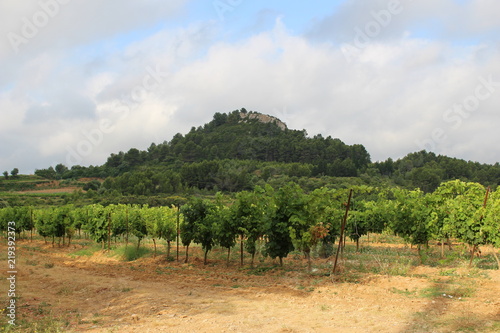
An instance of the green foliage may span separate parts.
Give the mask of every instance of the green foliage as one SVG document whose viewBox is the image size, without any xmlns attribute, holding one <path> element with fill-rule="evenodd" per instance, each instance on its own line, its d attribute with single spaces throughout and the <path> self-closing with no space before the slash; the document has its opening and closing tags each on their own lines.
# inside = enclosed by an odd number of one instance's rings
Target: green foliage
<svg viewBox="0 0 500 333">
<path fill-rule="evenodd" d="M 266 225 L 268 225 L 275 209 L 273 194 L 274 190 L 268 185 L 265 189 L 257 186 L 253 192 L 244 191 L 237 194 L 236 201 L 231 207 L 231 217 L 233 225 L 239 234 L 246 239 L 245 246 L 246 251 L 252 255 L 252 263 L 257 250 L 256 241 L 265 234 Z"/>
<path fill-rule="evenodd" d="M 362 144 L 347 145 L 339 139 L 320 135 L 308 136 L 305 130 L 290 130 L 276 118 L 241 109 L 226 113 L 216 113 L 210 122 L 202 126 L 194 127 L 185 135 L 178 133 L 169 141 L 157 144 L 153 143 L 144 152 L 133 147 L 127 151 L 111 154 L 104 165 L 86 167 L 75 165 L 69 169 L 61 164 L 46 169 L 36 170 L 35 174 L 46 179 L 78 179 L 82 177 L 103 178 L 102 187 L 95 181 L 89 182 L 85 187 L 89 190 L 88 199 L 94 203 L 104 196 L 109 203 L 149 203 L 139 199 L 117 198 L 118 195 L 133 196 L 156 196 L 165 194 L 192 193 L 205 193 L 250 191 L 257 185 L 269 184 L 276 189 L 291 181 L 298 183 L 307 193 L 324 186 L 343 188 L 366 184 L 381 187 L 399 187 L 409 190 L 418 188 L 425 193 L 432 193 L 443 182 L 456 179 L 497 187 L 500 177 L 500 164 L 490 165 L 456 159 L 424 151 L 412 153 L 395 161 L 390 158 L 385 161 L 371 163 L 369 154 Z M 9 175 L 6 170 L 4 182 L 9 182 Z M 66 202 L 78 199 L 65 197 Z M 10 191 L 18 186 L 8 185 Z"/>
<path fill-rule="evenodd" d="M 498 189 L 493 193 L 492 193 L 488 202 L 487 208 L 485 212 L 482 220 L 483 224 L 481 231 L 483 233 L 487 243 L 492 245 L 497 248 L 500 248 L 500 190 Z"/>
<path fill-rule="evenodd" d="M 57 174 L 53 167 L 48 167 L 50 168 L 46 169 L 35 170 L 35 175 L 40 176 L 40 177 L 52 180 L 57 178 Z"/>
<path fill-rule="evenodd" d="M 469 245 L 475 246 L 487 243 L 487 234 L 483 232 L 485 208 L 483 207 L 486 190 L 482 185 L 475 183 L 469 183 L 454 181 L 442 185 L 447 189 L 455 194 L 454 198 L 447 200 L 446 205 L 449 210 L 449 222 L 453 231 L 453 235 Z"/>
<path fill-rule="evenodd" d="M 238 226 L 235 219 L 233 218 L 231 209 L 224 201 L 222 194 L 218 193 L 216 197 L 215 204 L 211 208 L 207 217 L 210 221 L 206 223 L 213 227 L 217 244 L 225 248 L 230 249 L 235 246 L 236 242 L 236 238 L 238 234 Z"/>
<path fill-rule="evenodd" d="M 309 192 L 304 191 L 297 183 L 290 182 L 276 189 L 268 185 L 255 187 L 253 191 L 242 191 L 233 196 L 218 194 L 214 197 L 191 197 L 187 202 L 181 197 L 164 198 L 169 205 L 153 207 L 147 205 L 113 204 L 106 206 L 95 204 L 78 207 L 71 205 L 57 207 L 37 208 L 22 206 L 0 208 L 0 230 L 6 231 L 8 222 L 15 221 L 18 234 L 35 228 L 42 237 L 58 238 L 60 243 L 72 237 L 76 230 L 83 229 L 94 241 L 103 244 L 115 237 L 132 234 L 138 239 L 137 247 L 126 256 L 132 259 L 139 249 L 141 240 L 147 237 L 154 239 L 155 247 L 157 240 L 166 239 L 170 252 L 170 243 L 176 239 L 177 207 L 181 206 L 182 219 L 180 236 L 187 249 L 192 242 L 200 244 L 205 253 L 205 264 L 209 252 L 217 245 L 228 249 L 228 256 L 239 238 L 246 251 L 252 255 L 252 266 L 259 239 L 263 239 L 265 249 L 264 254 L 281 261 L 293 250 L 302 251 L 310 261 L 312 253 L 326 254 L 340 233 L 340 226 L 346 207 L 345 201 L 349 190 L 340 185 L 335 189 L 322 187 Z M 393 233 L 418 246 L 421 263 L 438 262 L 430 250 L 420 248 L 433 240 L 441 241 L 450 238 L 469 245 L 472 253 L 480 246 L 489 244 L 500 248 L 500 190 L 489 192 L 480 184 L 456 180 L 443 183 L 433 192 L 427 193 L 421 190 L 393 189 L 379 189 L 364 185 L 353 186 L 354 197 L 347 223 L 347 235 L 356 240 L 369 233 Z M 476 260 L 477 265 L 496 267 L 492 257 L 484 261 Z M 385 262 L 376 258 L 379 272 L 390 272 Z M 458 258 L 443 259 L 443 250 L 439 263 L 448 264 Z M 408 262 L 396 270 L 404 272 L 409 266 Z M 462 245 L 464 254 L 467 247 Z"/>
<path fill-rule="evenodd" d="M 6 207 L 1 209 L 0 210 L 0 231 L 4 232 L 8 230 L 8 223 L 11 222 L 15 222 L 16 214 L 16 210 L 12 207 Z"/>
<path fill-rule="evenodd" d="M 138 240 L 137 248 L 139 248 L 140 243 L 143 238 L 147 236 L 148 232 L 146 224 L 145 217 L 142 211 L 141 207 L 137 206 L 138 205 L 133 205 L 129 212 L 129 219 L 130 231 Z"/>
<path fill-rule="evenodd" d="M 193 241 L 202 245 L 202 247 L 205 252 L 205 265 L 207 262 L 207 255 L 208 253 L 216 243 L 216 228 L 214 228 L 214 220 L 218 213 L 217 210 L 217 206 L 209 201 L 198 198 L 194 198 L 181 208 L 184 218 L 183 222 L 181 225 L 181 238 L 184 245 L 187 246 Z"/>
<path fill-rule="evenodd" d="M 302 215 L 303 209 L 305 204 L 302 191 L 298 185 L 290 183 L 277 191 L 275 197 L 275 201 L 276 208 L 266 228 L 267 241 L 265 245 L 266 250 L 266 254 L 273 258 L 279 257 L 281 265 L 283 260 L 290 252 L 294 250 L 293 240 L 290 232 L 294 225 L 301 225 Z"/>
<path fill-rule="evenodd" d="M 145 247 L 132 247 L 122 246 L 117 248 L 113 251 L 113 252 L 120 256 L 122 258 L 126 261 L 133 261 L 146 256 L 147 255 L 151 253 L 151 250 Z"/>
<path fill-rule="evenodd" d="M 62 238 L 67 237 L 68 239 L 68 245 L 75 232 L 74 207 L 72 206 L 63 206 L 61 207 L 57 207 L 35 210 L 29 213 L 32 220 L 39 234 L 44 237 Z"/>
<path fill-rule="evenodd" d="M 422 151 L 411 153 L 401 159 L 394 161 L 390 158 L 386 161 L 373 163 L 374 167 L 378 169 L 381 175 L 392 178 L 399 185 L 411 188 L 418 187 L 426 193 L 432 192 L 439 187 L 440 183 L 452 180 L 460 180 L 479 183 L 487 186 L 499 183 L 500 175 L 500 164 L 488 165 L 475 162 L 462 160 L 441 155 L 437 155 L 431 152 Z"/>
<path fill-rule="evenodd" d="M 205 218 L 207 213 L 202 199 L 198 198 L 191 198 L 186 204 L 182 206 L 181 211 L 183 219 L 180 225 L 180 235 L 182 242 L 183 246 L 189 246 L 195 238 L 197 232 L 196 227 L 197 222 Z"/>
<path fill-rule="evenodd" d="M 99 190 L 101 186 L 101 182 L 97 180 L 92 180 L 84 185 L 83 190 L 86 191 L 91 190 L 95 191 Z"/>
<path fill-rule="evenodd" d="M 14 168 L 11 172 L 11 174 L 13 178 L 17 178 L 19 173 L 19 169 L 18 168 Z"/>
<path fill-rule="evenodd" d="M 104 243 L 108 238 L 108 222 L 109 214 L 106 208 L 100 205 L 91 205 L 87 207 L 88 216 L 87 223 L 83 226 L 89 233 L 92 240 L 99 243 Z"/>
<path fill-rule="evenodd" d="M 396 234 L 413 244 L 425 244 L 430 240 L 430 235 L 428 225 L 428 218 L 430 214 L 430 207 L 426 202 L 426 198 L 423 192 L 419 190 L 410 191 L 404 190 L 394 190 L 393 192 L 395 196 L 394 205 L 394 214 L 393 218 L 389 223 L 389 227 Z"/>
</svg>

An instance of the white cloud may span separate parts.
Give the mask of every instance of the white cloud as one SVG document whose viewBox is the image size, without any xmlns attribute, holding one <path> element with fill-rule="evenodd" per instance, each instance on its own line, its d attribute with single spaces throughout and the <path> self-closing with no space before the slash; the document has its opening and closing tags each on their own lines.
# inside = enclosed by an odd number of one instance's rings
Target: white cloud
<svg viewBox="0 0 500 333">
<path fill-rule="evenodd" d="M 378 41 L 402 37 L 410 32 L 414 35 L 424 34 L 428 37 L 452 41 L 461 40 L 465 38 L 476 39 L 488 39 L 495 38 L 496 32 L 500 27 L 500 22 L 496 16 L 500 9 L 500 2 L 493 0 L 468 0 L 464 1 L 450 0 L 374 0 L 369 2 L 361 0 L 350 0 L 345 2 L 333 13 L 318 22 L 306 35 L 311 38 L 321 40 L 325 39 L 340 43 L 352 43 L 358 34 L 358 29 L 365 33 L 377 32 L 373 39 Z M 400 4 L 394 6 L 390 4 Z"/>
<path fill-rule="evenodd" d="M 97 27 L 80 36 L 55 50 L 41 48 L 24 53 L 19 59 L 7 59 L 15 70 L 4 69 L 8 75 L 0 82 L 1 138 L 10 144 L 17 141 L 19 149 L 3 148 L 0 163 L 5 168 L 20 167 L 22 173 L 60 161 L 87 165 L 104 163 L 109 154 L 135 147 L 143 150 L 153 142 L 168 140 L 177 132 L 185 133 L 193 126 L 202 125 L 210 120 L 215 112 L 227 112 L 243 107 L 284 118 L 290 128 L 307 130 L 310 135 L 321 134 L 337 137 L 349 144 L 358 143 L 365 145 L 374 160 L 399 157 L 422 148 L 417 142 L 428 142 L 436 129 L 441 129 L 447 138 L 431 142 L 435 151 L 446 155 L 492 163 L 500 160 L 495 144 L 500 138 L 495 128 L 498 118 L 496 109 L 500 101 L 500 84 L 496 85 L 492 94 L 456 128 L 442 117 L 446 111 L 475 92 L 481 77 L 500 81 L 499 47 L 486 39 L 461 45 L 437 38 L 413 37 L 410 23 L 423 18 L 445 17 L 440 12 L 447 10 L 452 15 L 443 22 L 460 22 L 463 18 L 457 15 L 467 8 L 472 14 L 461 28 L 472 35 L 498 28 L 485 9 L 485 5 L 498 6 L 485 0 L 471 2 L 465 7 L 448 0 L 437 5 L 430 1 L 413 2 L 388 28 L 394 30 L 370 41 L 348 62 L 337 41 L 312 39 L 310 34 L 302 36 L 290 33 L 279 18 L 271 30 L 237 41 L 221 40 L 217 24 L 212 21 L 190 23 L 177 28 L 165 28 L 139 39 L 127 42 L 125 48 L 97 47 L 97 51 L 83 47 L 84 43 L 96 44 L 105 39 L 129 30 L 147 26 L 145 15 L 127 21 L 126 14 L 137 8 L 130 2 L 125 2 L 125 9 L 110 17 L 111 28 L 106 31 L 104 15 L 99 14 L 95 22 Z M 336 36 L 371 17 L 368 8 L 357 7 L 358 1 L 352 1 L 332 17 L 342 18 Z M 68 13 L 80 8 L 83 17 L 74 19 L 84 27 L 90 24 L 93 10 L 105 11 L 107 5 L 84 5 L 78 1 L 66 4 Z M 170 15 L 165 6 L 152 16 L 153 20 Z M 314 33 L 327 32 L 330 27 L 324 21 Z M 30 160 L 21 157 L 19 151 L 30 152 Z M 60 22 L 61 26 L 70 31 L 77 28 Z M 379 1 L 372 4 L 376 9 L 387 2 Z M 150 1 L 146 7 L 153 10 L 156 1 Z M 22 170 L 20 163 L 25 163 L 27 171 Z M 453 34 L 452 27 L 445 34 Z"/>
</svg>

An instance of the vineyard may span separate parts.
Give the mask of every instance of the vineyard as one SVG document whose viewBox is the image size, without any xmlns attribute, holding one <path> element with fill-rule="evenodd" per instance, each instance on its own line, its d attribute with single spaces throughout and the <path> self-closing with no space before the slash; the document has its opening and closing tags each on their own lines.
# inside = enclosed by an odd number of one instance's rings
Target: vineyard
<svg viewBox="0 0 500 333">
<path fill-rule="evenodd" d="M 178 261 L 180 244 L 185 247 L 185 262 L 189 261 L 189 245 L 196 243 L 203 249 L 205 265 L 212 248 L 217 247 L 226 249 L 228 262 L 233 248 L 239 244 L 240 265 L 244 265 L 244 251 L 250 255 L 252 267 L 257 252 L 273 259 L 278 258 L 280 264 L 293 251 L 301 251 L 308 260 L 308 271 L 312 269 L 312 252 L 317 257 L 327 258 L 335 254 L 336 244 L 343 245 L 347 236 L 358 244 L 361 236 L 373 233 L 390 233 L 402 237 L 408 244 L 415 245 L 421 258 L 431 240 L 440 244 L 443 256 L 445 244 L 453 240 L 469 246 L 471 263 L 483 244 L 500 248 L 500 190 L 492 192 L 478 183 L 467 183 L 457 180 L 444 183 L 431 193 L 398 189 L 383 190 L 365 186 L 354 187 L 353 201 L 348 205 L 349 190 L 335 190 L 323 188 L 306 193 L 297 185 L 292 183 L 276 190 L 268 186 L 264 188 L 256 187 L 254 191 L 243 191 L 231 197 L 218 194 L 212 199 L 196 197 L 170 207 L 153 207 L 124 204 L 104 206 L 96 204 L 80 207 L 70 205 L 49 208 L 11 207 L 0 209 L 0 229 L 5 232 L 9 221 L 16 221 L 16 233 L 32 236 L 34 232 L 58 246 L 69 246 L 75 235 L 87 237 L 109 249 L 117 242 L 133 242 L 138 250 L 143 239 L 152 239 L 156 253 L 157 242 L 162 241 L 168 244 L 167 257 L 171 257 L 174 244 Z M 498 255 L 493 251 L 495 259 L 500 267 Z"/>
<path fill-rule="evenodd" d="M 500 193 L 476 183 L 457 181 L 442 183 L 434 192 L 355 186 L 350 189 L 322 188 L 307 192 L 294 183 L 275 189 L 268 185 L 230 195 L 171 197 L 171 206 L 154 206 L 131 204 L 3 207 L 0 211 L 1 230 L 15 247 L 0 245 L 0 257 L 6 260 L 16 250 L 16 283 L 17 327 L 8 326 L 8 332 L 108 331 L 135 332 L 139 331 L 208 332 L 228 332 L 242 330 L 246 332 L 350 332 L 369 331 L 392 332 L 496 332 L 500 329 L 498 251 L 500 244 Z M 5 325 L 7 317 L 1 316 L 0 323 Z"/>
</svg>

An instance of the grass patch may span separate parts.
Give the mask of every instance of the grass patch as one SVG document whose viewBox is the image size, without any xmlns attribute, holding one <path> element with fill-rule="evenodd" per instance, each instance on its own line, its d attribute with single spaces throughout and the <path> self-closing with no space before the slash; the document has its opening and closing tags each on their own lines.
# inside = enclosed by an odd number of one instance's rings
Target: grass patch
<svg viewBox="0 0 500 333">
<path fill-rule="evenodd" d="M 444 283 L 440 282 L 435 283 L 432 287 L 426 288 L 421 290 L 420 296 L 426 298 L 435 298 L 442 297 L 452 299 L 460 299 L 473 296 L 475 292 L 475 288 L 471 286 L 460 283 L 456 283 L 452 281 Z"/>
<path fill-rule="evenodd" d="M 409 249 L 399 249 L 396 252 L 394 249 L 386 247 L 365 247 L 356 252 L 354 246 L 346 246 L 346 249 L 344 253 L 345 264 L 344 271 L 353 273 L 372 274 L 378 274 L 392 276 L 407 276 L 412 267 L 418 265 L 419 260 L 417 255 Z"/>
<path fill-rule="evenodd" d="M 150 249 L 146 247 L 140 247 L 137 250 L 137 246 L 121 246 L 111 251 L 115 254 L 121 258 L 126 261 L 133 261 L 143 257 L 151 255 L 153 251 Z"/>
<path fill-rule="evenodd" d="M 101 250 L 101 246 L 97 245 L 93 245 L 93 246 L 76 251 L 69 254 L 69 256 L 73 257 L 89 257 L 93 255 L 95 253 Z"/>
<path fill-rule="evenodd" d="M 440 276 L 456 276 L 460 275 L 456 272 L 456 269 L 444 269 L 446 270 L 441 270 L 439 273 Z"/>
</svg>

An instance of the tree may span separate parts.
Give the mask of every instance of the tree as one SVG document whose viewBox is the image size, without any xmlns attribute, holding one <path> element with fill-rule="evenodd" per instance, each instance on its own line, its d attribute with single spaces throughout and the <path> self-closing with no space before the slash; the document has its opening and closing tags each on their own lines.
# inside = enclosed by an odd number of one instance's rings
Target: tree
<svg viewBox="0 0 500 333">
<path fill-rule="evenodd" d="M 3 174 L 6 180 L 8 180 L 9 176 L 9 175 L 8 171 L 4 171 Z"/>
<path fill-rule="evenodd" d="M 35 170 L 35 175 L 48 179 L 53 180 L 57 178 L 57 174 L 53 167 L 52 166 L 47 169 Z"/>
<path fill-rule="evenodd" d="M 336 238 L 340 236 L 341 223 L 344 215 L 345 207 L 343 204 L 347 194 L 346 190 L 341 190 L 329 189 L 325 187 L 322 187 L 315 190 L 309 195 L 308 208 L 309 219 L 313 221 L 312 225 L 319 225 L 328 230 L 328 234 L 321 238 L 320 256 L 327 257 L 331 255 L 333 251 L 333 244 Z"/>
<path fill-rule="evenodd" d="M 183 216 L 183 220 L 180 226 L 181 239 L 183 244 L 186 248 L 186 253 L 185 264 L 188 260 L 189 247 L 192 241 L 195 241 L 195 238 L 199 238 L 197 234 L 198 230 L 199 221 L 202 221 L 205 217 L 207 213 L 205 205 L 202 199 L 194 197 L 181 207 L 181 212 Z"/>
<path fill-rule="evenodd" d="M 413 191 L 395 189 L 394 192 L 395 198 L 394 216 L 390 223 L 390 227 L 392 231 L 414 245 L 418 245 L 418 252 L 421 260 L 422 260 L 421 245 L 427 244 L 432 235 L 429 226 L 429 218 L 432 208 L 428 203 L 427 198 L 422 191 L 418 189 Z"/>
<path fill-rule="evenodd" d="M 36 218 L 35 221 L 35 226 L 37 230 L 38 234 L 44 238 L 46 245 L 47 243 L 47 237 L 51 237 L 55 233 L 54 226 L 52 222 L 53 209 L 44 209 L 42 210 L 37 210 L 35 213 Z"/>
<path fill-rule="evenodd" d="M 143 213 L 143 209 L 147 209 L 147 205 L 146 207 L 141 209 L 141 206 L 135 205 L 130 207 L 129 216 L 130 229 L 133 235 L 137 237 L 138 241 L 137 246 L 137 250 L 139 250 L 140 244 L 143 238 L 144 238 L 148 235 L 148 231 L 146 225 L 145 219 Z"/>
<path fill-rule="evenodd" d="M 167 241 L 167 259 L 171 258 L 170 257 L 171 247 L 171 242 L 176 240 L 177 234 L 177 228 L 176 224 L 178 213 L 178 211 L 175 205 L 170 206 L 172 207 L 159 207 L 158 209 L 161 216 L 160 237 Z"/>
<path fill-rule="evenodd" d="M 8 207 L 8 206 L 4 208 L 0 208 L 0 231 L 8 231 L 9 222 L 15 221 L 16 215 L 15 209 L 12 207 Z"/>
<path fill-rule="evenodd" d="M 216 243 L 216 230 L 214 227 L 214 223 L 216 218 L 219 213 L 216 208 L 211 202 L 204 200 L 203 203 L 204 217 L 196 222 L 196 230 L 194 240 L 197 243 L 201 244 L 204 251 L 204 262 L 205 266 L 208 262 L 207 259 L 208 253 L 213 247 Z"/>
<path fill-rule="evenodd" d="M 265 189 L 257 185 L 253 192 L 244 191 L 240 192 L 236 195 L 236 201 L 231 207 L 231 218 L 233 221 L 233 225 L 237 228 L 240 235 L 241 247 L 241 252 L 240 265 L 243 265 L 243 240 L 246 238 L 244 246 L 247 252 L 251 254 L 251 265 L 253 266 L 256 252 L 258 239 L 264 235 L 266 230 L 266 226 L 270 221 L 275 209 L 274 200 L 274 191 L 271 186 L 266 185 Z"/>
<path fill-rule="evenodd" d="M 356 205 L 356 209 L 351 210 L 348 218 L 348 222 L 346 226 L 346 233 L 350 238 L 356 242 L 356 251 L 359 251 L 359 240 L 362 236 L 367 234 L 369 230 L 368 225 L 366 219 L 366 214 L 365 201 L 362 201 L 360 204 Z"/>
<path fill-rule="evenodd" d="M 23 231 L 30 231 L 31 233 L 31 240 L 32 238 L 32 232 L 35 226 L 34 227 L 33 214 L 33 208 L 28 206 L 23 206 L 19 207 L 14 207 L 15 213 L 15 217 L 12 221 L 16 221 L 16 231 L 19 233 Z"/>
<path fill-rule="evenodd" d="M 66 171 L 68 171 L 68 169 L 65 165 L 61 164 L 57 164 L 55 168 L 55 170 L 59 178 L 61 178 Z"/>
<path fill-rule="evenodd" d="M 440 184 L 442 180 L 441 175 L 442 171 L 439 167 L 436 162 L 432 162 L 422 167 L 413 169 L 410 173 L 410 177 L 415 185 L 419 187 L 423 192 L 429 193 L 435 190 Z"/>
<path fill-rule="evenodd" d="M 52 244 L 54 247 L 55 241 L 55 237 L 59 238 L 58 246 L 61 246 L 61 239 L 64 247 L 66 235 L 68 238 L 68 246 L 70 245 L 71 239 L 74 233 L 73 221 L 71 218 L 70 211 L 75 207 L 69 206 L 65 206 L 61 207 L 56 207 L 45 209 L 36 213 L 37 217 L 35 224 L 38 232 L 44 238 L 52 236 Z M 31 218 L 32 217 L 26 217 L 26 219 Z"/>
<path fill-rule="evenodd" d="M 448 182 L 445 186 L 449 187 L 452 193 L 456 194 L 454 198 L 448 201 L 449 215 L 449 220 L 454 232 L 454 236 L 458 238 L 463 242 L 469 245 L 471 252 L 471 257 L 470 264 L 472 264 L 473 257 L 479 246 L 488 243 L 488 233 L 484 231 L 485 221 L 484 217 L 486 213 L 485 198 L 486 189 L 480 183 L 468 183 L 457 180 L 457 181 Z"/>
<path fill-rule="evenodd" d="M 131 166 L 133 167 L 140 164 L 143 160 L 141 154 L 141 153 L 138 149 L 134 148 L 132 148 L 124 155 L 123 159 L 125 163 L 126 162 Z"/>
<path fill-rule="evenodd" d="M 497 262 L 498 268 L 500 270 L 500 260 L 495 250 L 496 249 L 500 248 L 500 188 L 496 188 L 498 189 L 492 193 L 486 207 L 484 218 L 484 226 L 482 231 L 485 233 L 486 242 L 494 247 L 493 252 L 494 256 Z"/>
<path fill-rule="evenodd" d="M 86 225 L 83 227 L 89 232 L 91 239 L 96 242 L 101 243 L 104 249 L 104 243 L 108 238 L 108 227 L 109 229 L 108 213 L 105 208 L 101 205 L 91 205 L 87 207 L 88 217 Z"/>
<path fill-rule="evenodd" d="M 281 267 L 283 264 L 283 260 L 294 248 L 290 230 L 292 223 L 297 223 L 296 219 L 301 218 L 296 214 L 298 214 L 302 205 L 301 191 L 299 186 L 293 183 L 289 183 L 277 191 L 275 198 L 276 209 L 266 228 L 267 241 L 265 245 L 267 254 L 274 259 L 278 256 Z"/>
<path fill-rule="evenodd" d="M 312 268 L 311 257 L 310 253 L 312 246 L 318 241 L 318 235 L 322 232 L 318 229 L 314 229 L 314 226 L 320 221 L 316 221 L 310 218 L 309 209 L 309 197 L 303 193 L 302 189 L 297 185 L 290 188 L 287 200 L 287 211 L 290 215 L 289 220 L 290 224 L 289 229 L 291 239 L 295 249 L 303 251 L 308 261 L 308 271 L 310 272 Z"/>
<path fill-rule="evenodd" d="M 18 174 L 19 174 L 19 170 L 18 168 L 14 168 L 11 172 L 11 174 L 13 178 L 17 178 Z"/>
<path fill-rule="evenodd" d="M 176 234 L 176 224 L 175 226 L 176 211 L 174 208 L 164 207 L 146 207 L 142 209 L 142 213 L 146 221 L 147 234 L 153 239 L 154 245 L 154 255 L 156 258 L 156 239 L 163 239 L 167 240 L 168 245 L 167 256 L 168 259 L 170 255 L 171 243 L 175 238 Z"/>
<path fill-rule="evenodd" d="M 228 250 L 227 263 L 229 267 L 230 254 L 231 248 L 235 246 L 236 242 L 236 238 L 238 234 L 238 226 L 236 222 L 233 218 L 232 210 L 224 203 L 224 198 L 221 193 L 217 193 L 215 203 L 209 213 L 207 217 L 212 220 L 211 223 L 214 229 L 216 236 L 216 243 Z"/>
</svg>

